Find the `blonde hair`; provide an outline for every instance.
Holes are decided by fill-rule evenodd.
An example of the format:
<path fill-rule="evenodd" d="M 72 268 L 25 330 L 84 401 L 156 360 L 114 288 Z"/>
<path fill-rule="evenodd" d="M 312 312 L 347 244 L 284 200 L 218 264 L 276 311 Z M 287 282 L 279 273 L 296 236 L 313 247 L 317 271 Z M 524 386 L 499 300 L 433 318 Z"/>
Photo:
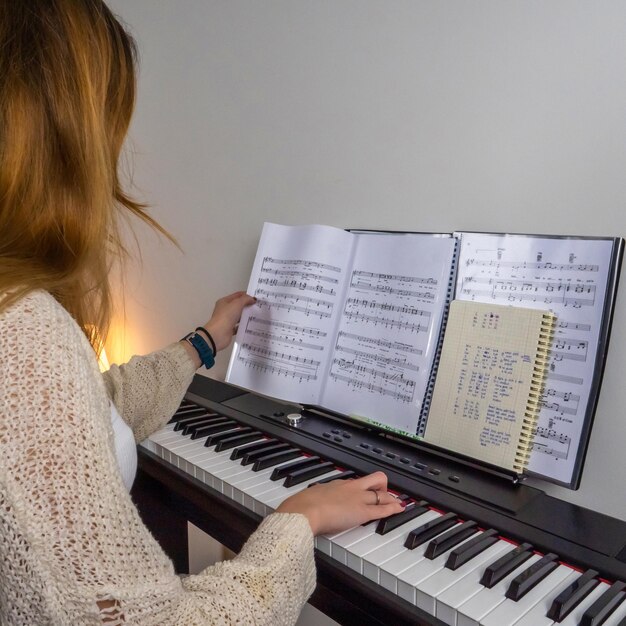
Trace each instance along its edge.
<path fill-rule="evenodd" d="M 121 213 L 128 211 L 168 235 L 145 211 L 145 207 L 131 199 L 122 189 L 118 176 L 118 161 L 134 107 L 136 47 L 133 41 L 102 0 L 0 0 L 0 311 L 33 290 L 42 288 L 52 294 L 75 318 L 96 349 L 108 330 L 112 307 L 109 273 L 113 259 L 124 253 L 118 224 Z"/>

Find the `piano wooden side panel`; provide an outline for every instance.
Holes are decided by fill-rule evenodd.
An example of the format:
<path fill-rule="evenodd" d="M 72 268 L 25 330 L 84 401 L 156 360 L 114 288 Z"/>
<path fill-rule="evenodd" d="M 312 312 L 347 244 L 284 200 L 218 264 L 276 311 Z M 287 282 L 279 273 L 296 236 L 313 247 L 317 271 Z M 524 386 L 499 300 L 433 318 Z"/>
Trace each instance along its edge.
<path fill-rule="evenodd" d="M 262 519 L 258 516 L 164 461 L 145 449 L 139 448 L 138 473 L 131 493 L 144 522 L 174 563 L 177 573 L 189 573 L 187 525 L 188 520 L 234 552 L 238 552 Z M 321 553 L 316 553 L 318 584 L 310 603 L 336 621 L 344 625 L 377 626 L 393 624 L 397 626 L 422 625 L 441 626 L 442 622 L 420 610 Z"/>

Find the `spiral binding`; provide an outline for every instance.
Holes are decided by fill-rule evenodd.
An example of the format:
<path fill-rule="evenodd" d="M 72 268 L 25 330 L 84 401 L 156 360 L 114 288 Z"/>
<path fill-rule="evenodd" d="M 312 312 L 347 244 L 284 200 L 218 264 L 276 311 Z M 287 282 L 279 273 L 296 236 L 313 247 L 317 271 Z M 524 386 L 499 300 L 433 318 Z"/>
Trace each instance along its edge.
<path fill-rule="evenodd" d="M 445 331 L 449 315 L 450 304 L 453 297 L 455 287 L 460 247 L 460 239 L 455 235 L 455 245 L 452 257 L 451 266 L 446 294 L 446 301 L 444 306 L 437 344 L 422 405 L 416 434 L 420 437 L 424 436 L 427 419 L 434 390 L 436 375 L 440 361 Z"/>
<path fill-rule="evenodd" d="M 541 401 L 549 369 L 549 361 L 551 348 L 556 326 L 556 315 L 546 311 L 543 316 L 535 360 L 533 366 L 532 378 L 529 396 L 524 414 L 524 418 L 513 466 L 514 471 L 522 473 L 528 465 L 530 458 L 541 407 Z"/>

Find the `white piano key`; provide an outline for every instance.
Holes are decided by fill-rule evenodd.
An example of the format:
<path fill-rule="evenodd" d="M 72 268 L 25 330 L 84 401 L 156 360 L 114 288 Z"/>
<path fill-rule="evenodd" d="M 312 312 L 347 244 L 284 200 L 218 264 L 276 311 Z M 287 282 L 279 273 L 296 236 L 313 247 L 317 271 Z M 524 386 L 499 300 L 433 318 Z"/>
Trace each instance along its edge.
<path fill-rule="evenodd" d="M 485 567 L 485 563 L 492 561 L 495 556 L 503 553 L 505 549 L 499 542 L 482 551 L 454 571 L 445 567 L 445 562 L 453 549 L 447 552 L 443 567 L 425 580 L 422 581 L 416 589 L 415 604 L 430 614 L 436 614 L 436 600 L 443 592 L 452 587 L 474 571 L 478 578 Z M 474 583 L 478 585 L 478 579 Z"/>
<path fill-rule="evenodd" d="M 586 610 L 606 591 L 610 588 L 610 585 L 600 582 L 560 623 L 560 626 L 578 626 Z"/>
<path fill-rule="evenodd" d="M 356 543 L 362 539 L 369 536 L 374 533 L 377 526 L 378 521 L 373 521 L 364 526 L 359 526 L 354 528 L 348 532 L 339 536 L 331 543 L 331 557 L 345 565 L 347 561 L 347 552 L 346 548 Z"/>
<path fill-rule="evenodd" d="M 485 588 L 479 583 L 483 573 L 486 568 L 506 553 L 515 547 L 508 541 L 501 540 L 486 550 L 483 554 L 489 553 L 489 556 L 483 561 L 481 566 L 472 570 L 465 576 L 443 591 L 436 599 L 435 613 L 437 617 L 447 624 L 456 625 L 456 620 L 457 608 L 478 592 Z"/>
<path fill-rule="evenodd" d="M 407 550 L 404 545 L 409 532 L 418 527 L 418 524 L 424 524 L 440 516 L 440 513 L 431 510 L 418 517 L 410 520 L 394 531 L 380 537 L 382 541 L 387 537 L 391 537 L 390 541 L 383 543 L 374 550 L 363 556 L 363 575 L 374 582 L 379 583 L 380 575 L 380 566 L 387 561 L 392 560 L 399 555 Z M 395 535 L 396 531 L 400 531 L 400 534 Z"/>
<path fill-rule="evenodd" d="M 331 546 L 335 539 L 344 534 L 350 532 L 353 528 L 333 534 L 319 535 L 315 538 L 315 547 L 324 553 L 330 556 L 331 554 Z"/>
<path fill-rule="evenodd" d="M 571 568 L 566 568 L 570 570 L 570 574 L 564 578 L 562 582 L 555 587 L 540 600 L 537 604 L 515 623 L 515 626 L 551 626 L 555 622 L 546 616 L 554 600 L 558 595 L 578 578 L 579 578 L 581 573 Z"/>
<path fill-rule="evenodd" d="M 505 594 L 511 582 L 516 576 L 541 558 L 538 554 L 533 554 L 526 561 L 491 588 L 484 587 L 481 591 L 470 598 L 457 609 L 457 626 L 479 626 L 482 618 L 488 614 L 506 599 Z"/>
<path fill-rule="evenodd" d="M 389 560 L 380 565 L 380 585 L 394 593 L 398 593 L 398 576 L 424 559 L 424 555 L 430 540 L 412 550 L 406 549 L 400 554 L 391 560 Z M 417 525 L 414 528 L 419 528 L 427 522 Z M 447 529 L 441 533 L 451 530 Z M 451 528 L 456 528 L 457 524 Z"/>
<path fill-rule="evenodd" d="M 412 603 L 417 605 L 416 588 L 420 583 L 431 576 L 444 567 L 450 552 L 455 548 L 462 545 L 481 533 L 473 533 L 472 535 L 457 544 L 434 559 L 425 558 L 403 572 L 398 577 L 398 581 L 397 592 L 399 596 Z M 432 607 L 430 613 L 434 615 L 434 601 L 428 605 Z"/>
<path fill-rule="evenodd" d="M 291 495 L 298 493 L 308 486 L 311 481 L 305 481 L 304 483 L 288 488 L 283 487 L 283 491 L 277 494 L 266 504 L 274 509 L 275 509 L 287 498 Z M 342 473 L 338 470 L 334 469 L 327 473 L 313 480 L 319 480 L 331 477 Z"/>
<path fill-rule="evenodd" d="M 480 621 L 485 626 L 502 626 L 502 624 L 513 624 L 519 620 L 547 596 L 551 599 L 555 597 L 553 593 L 555 588 L 565 581 L 571 582 L 577 576 L 571 568 L 560 565 L 541 581 L 537 584 L 520 599 L 517 602 L 507 598 L 491 612 Z"/>

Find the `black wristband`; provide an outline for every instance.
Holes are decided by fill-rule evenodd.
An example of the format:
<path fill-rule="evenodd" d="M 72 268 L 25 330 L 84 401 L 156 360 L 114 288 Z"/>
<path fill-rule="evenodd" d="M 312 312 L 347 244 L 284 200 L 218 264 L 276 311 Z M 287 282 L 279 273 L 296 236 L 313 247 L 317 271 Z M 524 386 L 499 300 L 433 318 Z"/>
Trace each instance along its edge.
<path fill-rule="evenodd" d="M 209 370 L 215 363 L 214 356 L 211 352 L 211 348 L 210 347 L 201 335 L 194 331 L 185 336 L 183 340 L 187 341 L 197 352 L 203 365 Z"/>
<path fill-rule="evenodd" d="M 201 332 L 206 336 L 210 343 L 213 351 L 213 356 L 215 357 L 217 353 L 216 345 L 211 335 L 205 327 L 200 326 L 195 329 L 197 332 Z"/>

